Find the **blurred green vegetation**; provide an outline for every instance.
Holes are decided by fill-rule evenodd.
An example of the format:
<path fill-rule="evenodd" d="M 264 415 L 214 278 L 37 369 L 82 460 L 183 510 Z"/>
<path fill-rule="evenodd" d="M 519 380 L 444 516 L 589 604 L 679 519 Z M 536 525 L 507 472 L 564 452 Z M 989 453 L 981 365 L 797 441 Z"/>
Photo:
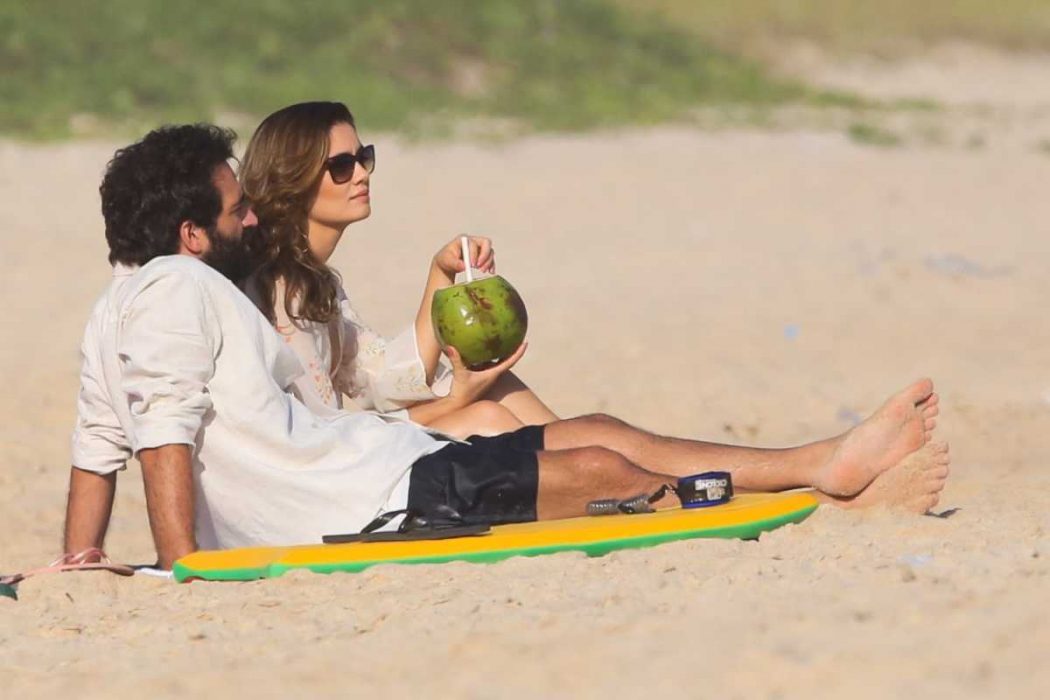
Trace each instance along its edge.
<path fill-rule="evenodd" d="M 711 47 L 657 15 L 633 12 L 607 0 L 382 0 L 257 0 L 250 4 L 228 0 L 100 0 L 96 2 L 5 0 L 0 7 L 0 132 L 38 138 L 134 129 L 164 121 L 204 120 L 231 113 L 258 117 L 292 102 L 310 99 L 344 99 L 370 129 L 411 130 L 451 124 L 462 117 L 506 118 L 534 129 L 573 129 L 674 119 L 693 106 L 728 103 L 760 106 L 800 100 L 833 101 L 843 98 L 815 93 L 794 82 L 771 78 L 757 65 Z"/>
<path fill-rule="evenodd" d="M 1050 0 L 526 0 L 257 0 L 250 4 L 228 0 L 51 0 L 3 0 L 0 11 L 0 133 L 37 139 L 136 130 L 162 122 L 211 120 L 251 122 L 281 106 L 305 99 L 340 99 L 351 105 L 367 128 L 434 134 L 455 131 L 476 117 L 514 129 L 571 130 L 631 124 L 648 124 L 687 117 L 695 107 L 724 108 L 725 114 L 763 114 L 768 108 L 790 103 L 812 106 L 873 106 L 847 94 L 817 91 L 796 81 L 774 77 L 760 63 L 783 36 L 805 38 L 834 49 L 880 51 L 952 37 L 1021 48 L 1050 48 Z"/>
<path fill-rule="evenodd" d="M 901 145 L 903 140 L 900 136 L 889 130 L 878 126 L 862 122 L 856 122 L 849 125 L 847 129 L 847 135 L 855 142 L 867 145 L 883 147 L 892 147 Z"/>
<path fill-rule="evenodd" d="M 1009 49 L 1044 50 L 1050 48 L 1050 0 L 615 0 L 622 7 L 634 10 L 649 10 L 718 47 L 738 53 L 767 55 L 771 44 L 786 37 L 810 40 L 827 49 L 849 52 L 856 51 L 894 55 L 937 42 L 961 40 Z"/>

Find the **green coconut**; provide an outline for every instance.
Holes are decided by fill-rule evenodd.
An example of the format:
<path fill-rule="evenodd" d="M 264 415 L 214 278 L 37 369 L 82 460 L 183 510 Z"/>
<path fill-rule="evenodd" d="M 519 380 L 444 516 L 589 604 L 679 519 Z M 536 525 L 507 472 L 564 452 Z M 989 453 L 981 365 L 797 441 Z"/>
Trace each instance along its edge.
<path fill-rule="evenodd" d="M 502 277 L 494 276 L 438 290 L 435 294 L 432 305 L 432 321 L 438 339 L 444 349 L 451 345 L 458 351 L 465 365 L 472 370 L 479 370 L 500 362 L 513 354 L 525 338 L 528 322 L 526 307 L 517 291 Z"/>

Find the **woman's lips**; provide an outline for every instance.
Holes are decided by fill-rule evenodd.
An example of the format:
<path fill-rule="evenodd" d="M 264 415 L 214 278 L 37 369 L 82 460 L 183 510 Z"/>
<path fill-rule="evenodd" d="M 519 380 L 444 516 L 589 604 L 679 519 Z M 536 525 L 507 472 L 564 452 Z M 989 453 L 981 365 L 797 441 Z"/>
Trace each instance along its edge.
<path fill-rule="evenodd" d="M 366 201 L 370 199 L 368 189 L 351 197 L 352 200 L 360 200 L 362 199 Z"/>

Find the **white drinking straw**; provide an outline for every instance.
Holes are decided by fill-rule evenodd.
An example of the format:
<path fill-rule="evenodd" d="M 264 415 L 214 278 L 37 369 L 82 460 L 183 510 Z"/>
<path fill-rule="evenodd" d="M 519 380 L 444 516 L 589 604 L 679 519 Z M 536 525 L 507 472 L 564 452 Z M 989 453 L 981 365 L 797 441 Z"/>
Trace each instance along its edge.
<path fill-rule="evenodd" d="M 466 282 L 469 283 L 473 282 L 472 267 L 470 256 L 469 242 L 467 236 L 461 236 L 462 255 L 466 265 Z"/>

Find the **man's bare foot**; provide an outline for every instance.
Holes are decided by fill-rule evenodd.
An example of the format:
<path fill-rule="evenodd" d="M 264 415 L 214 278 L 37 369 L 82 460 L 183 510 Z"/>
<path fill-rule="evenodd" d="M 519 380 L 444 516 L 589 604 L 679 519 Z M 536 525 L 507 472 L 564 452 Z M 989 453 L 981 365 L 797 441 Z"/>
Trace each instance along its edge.
<path fill-rule="evenodd" d="M 936 506 L 949 474 L 949 452 L 947 442 L 931 442 L 909 455 L 898 465 L 882 473 L 868 486 L 855 496 L 847 498 L 836 497 L 823 494 L 818 495 L 822 502 L 845 508 L 864 508 L 881 505 L 923 514 Z"/>
<path fill-rule="evenodd" d="M 831 496 L 847 497 L 856 495 L 878 476 L 896 465 L 928 442 L 936 425 L 939 399 L 933 391 L 933 382 L 927 378 L 914 383 L 892 397 L 870 417 L 847 433 L 840 442 L 829 460 L 820 469 L 814 481 L 813 487 Z"/>

